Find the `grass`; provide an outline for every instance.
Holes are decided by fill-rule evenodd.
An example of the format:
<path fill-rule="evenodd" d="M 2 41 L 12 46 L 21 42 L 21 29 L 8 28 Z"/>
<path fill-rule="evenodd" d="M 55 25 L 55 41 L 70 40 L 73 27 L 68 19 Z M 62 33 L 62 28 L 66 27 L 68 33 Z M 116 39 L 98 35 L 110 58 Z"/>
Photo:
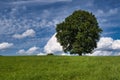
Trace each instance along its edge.
<path fill-rule="evenodd" d="M 0 80 L 120 80 L 120 58 L 119 56 L 101 57 L 93 57 L 81 56 L 83 57 L 75 56 L 18 56 L 20 57 L 14 56 L 13 57 L 7 56 L 1 56 L 0 59 Z"/>

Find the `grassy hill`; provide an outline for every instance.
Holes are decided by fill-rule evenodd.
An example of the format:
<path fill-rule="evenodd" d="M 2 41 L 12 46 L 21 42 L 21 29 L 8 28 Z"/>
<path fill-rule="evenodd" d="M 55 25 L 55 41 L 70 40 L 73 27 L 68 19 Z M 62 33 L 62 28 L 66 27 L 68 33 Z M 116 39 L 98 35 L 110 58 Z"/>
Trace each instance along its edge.
<path fill-rule="evenodd" d="M 0 59 L 0 80 L 120 80 L 120 57 L 115 56 L 105 57 L 94 57 L 80 56 L 82 57 L 76 56 L 29 56 L 9 57 L 11 56 L 7 57 L 1 56 Z"/>

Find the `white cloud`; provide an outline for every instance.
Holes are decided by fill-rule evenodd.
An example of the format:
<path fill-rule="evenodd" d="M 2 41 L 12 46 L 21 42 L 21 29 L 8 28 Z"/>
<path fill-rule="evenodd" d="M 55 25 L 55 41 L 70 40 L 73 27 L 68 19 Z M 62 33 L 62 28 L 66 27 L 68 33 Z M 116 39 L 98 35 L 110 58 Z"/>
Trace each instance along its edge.
<path fill-rule="evenodd" d="M 118 34 L 119 32 L 114 31 L 112 32 L 104 32 L 103 35 L 109 35 L 114 34 Z"/>
<path fill-rule="evenodd" d="M 45 53 L 57 53 L 62 52 L 62 47 L 57 41 L 57 40 L 55 36 L 56 35 L 55 33 L 47 43 L 44 48 Z"/>
<path fill-rule="evenodd" d="M 114 40 L 110 37 L 102 37 L 98 43 L 97 44 L 97 48 L 95 49 L 93 54 L 89 54 L 89 55 L 94 56 L 103 56 L 116 55 L 114 56 L 119 55 L 120 55 L 120 40 Z"/>
<path fill-rule="evenodd" d="M 35 47 L 32 47 L 25 51 L 24 49 L 19 50 L 17 53 L 20 54 L 25 55 L 29 55 L 33 54 L 38 53 L 39 47 L 33 46 Z"/>
<path fill-rule="evenodd" d="M 100 39 L 98 43 L 97 42 L 97 47 L 94 51 L 93 54 L 88 54 L 86 55 L 93 56 L 103 56 L 116 55 L 120 55 L 120 40 L 114 40 L 110 37 L 104 37 L 100 38 Z M 62 47 L 57 41 L 56 37 L 54 36 L 56 35 L 55 33 L 47 43 L 44 48 L 44 51 L 47 53 L 56 53 L 56 55 L 58 51 L 60 55 L 61 52 L 61 55 L 70 55 L 65 53 L 64 54 Z"/>
<path fill-rule="evenodd" d="M 32 47 L 26 51 L 26 53 L 30 53 L 31 54 L 37 51 L 39 48 L 34 46 L 35 47 Z"/>
<path fill-rule="evenodd" d="M 108 51 L 104 51 L 100 50 L 101 51 L 96 51 L 92 54 L 87 54 L 85 55 L 94 56 L 109 56 L 115 54 L 111 51 L 112 52 Z"/>
<path fill-rule="evenodd" d="M 71 2 L 72 0 L 27 0 L 27 1 L 26 0 L 25 1 L 24 0 L 23 1 L 14 1 L 14 2 L 12 2 L 10 4 L 29 4 L 29 3 L 42 3 L 41 5 L 44 5 L 45 3 L 49 3 L 50 4 L 50 3 L 55 3 L 55 2 Z M 44 4 L 43 4 L 44 3 Z"/>
<path fill-rule="evenodd" d="M 43 56 L 48 54 L 43 53 L 40 53 L 36 55 L 39 56 Z"/>
<path fill-rule="evenodd" d="M 115 9 L 109 9 L 109 10 L 105 12 L 105 11 L 98 9 L 100 10 L 96 10 L 98 11 L 94 14 L 98 17 L 101 17 L 110 16 L 114 15 L 118 13 L 118 8 L 113 8 Z"/>
<path fill-rule="evenodd" d="M 113 42 L 113 39 L 109 37 L 102 37 L 98 43 L 97 44 L 98 49 L 106 49 L 104 48 L 110 49 Z"/>
<path fill-rule="evenodd" d="M 7 9 L 3 12 L 7 14 L 4 14 L 1 16 L 1 18 L 0 18 L 0 26 L 1 28 L 0 28 L 0 34 L 15 34 L 15 33 L 20 33 L 30 28 L 33 28 L 34 27 L 34 28 L 39 28 L 40 29 L 40 28 L 45 28 L 45 27 L 55 27 L 57 23 L 59 23 L 60 22 L 63 21 L 63 18 L 67 17 L 65 15 L 66 15 L 66 13 L 69 13 L 68 11 L 64 10 L 64 8 L 62 10 L 64 10 L 63 12 L 56 13 L 56 10 L 52 9 L 39 10 L 34 12 L 26 13 L 27 10 L 29 10 L 29 8 L 26 7 L 26 6 L 16 6 L 11 8 L 10 12 L 9 13 Z M 55 15 L 53 15 L 53 12 L 55 12 Z M 24 16 L 21 16 L 22 13 Z M 18 14 L 20 17 L 18 18 Z M 66 13 L 64 11 L 66 11 Z M 50 19 L 51 17 L 52 19 Z M 62 14 L 65 14 L 65 15 Z M 25 17 L 25 16 L 27 16 Z M 8 17 L 10 17 L 8 18 Z M 24 14 L 23 14 L 24 13 Z"/>
<path fill-rule="evenodd" d="M 12 18 L 15 16 L 11 14 L 13 17 L 9 18 L 9 19 L 5 17 L 1 18 L 0 19 L 0 28 L 1 26 L 0 30 L 0 34 L 12 34 L 20 32 L 20 33 L 28 29 L 29 28 L 33 28 L 31 27 L 38 28 L 53 27 L 57 26 L 55 25 L 62 21 L 62 19 L 60 18 L 55 18 L 52 20 L 50 20 L 50 21 L 45 18 L 46 14 L 48 15 L 49 17 L 49 13 L 47 14 L 47 10 L 45 14 L 44 11 L 42 15 L 41 14 L 39 19 L 39 17 L 35 17 L 34 19 L 30 19 L 22 18 L 21 19 L 17 18 Z M 13 36 L 16 37 L 16 35 L 18 36 L 23 34 L 16 34 Z M 22 38 L 22 36 L 18 37 L 21 38 Z M 33 32 L 35 32 L 34 29 Z"/>
<path fill-rule="evenodd" d="M 63 20 L 58 19 L 54 19 L 50 21 L 49 21 L 45 19 L 41 20 L 41 22 L 39 24 L 40 27 L 55 27 L 56 25 L 57 24 L 61 22 Z"/>
<path fill-rule="evenodd" d="M 72 55 L 65 53 L 60 54 L 63 56 L 70 56 Z"/>
<path fill-rule="evenodd" d="M 119 8 L 112 8 L 108 10 L 106 10 L 102 9 L 104 10 L 99 9 L 94 12 L 94 13 L 98 20 L 99 25 L 102 27 L 116 27 L 120 25 L 116 22 L 110 22 L 112 21 L 117 18 L 115 18 L 117 14 L 118 16 L 119 14 Z"/>
<path fill-rule="evenodd" d="M 113 8 L 115 9 L 110 9 L 108 13 L 109 15 L 113 15 L 118 13 L 118 8 Z"/>
<path fill-rule="evenodd" d="M 28 29 L 28 30 L 21 34 L 17 34 L 13 35 L 14 38 L 18 38 L 19 39 L 27 37 L 34 37 L 35 35 L 35 31 L 32 29 Z"/>
<path fill-rule="evenodd" d="M 115 40 L 112 45 L 113 50 L 114 49 L 118 49 L 119 51 L 120 47 L 120 40 Z"/>
<path fill-rule="evenodd" d="M 24 49 L 19 50 L 17 53 L 20 54 L 25 54 L 26 53 Z"/>
<path fill-rule="evenodd" d="M 102 10 L 97 10 L 96 14 L 94 15 L 98 16 L 102 16 L 104 13 L 104 11 Z"/>
<path fill-rule="evenodd" d="M 13 45 L 13 43 L 3 42 L 4 43 L 0 43 L 0 50 L 5 50 L 3 49 L 11 48 Z"/>

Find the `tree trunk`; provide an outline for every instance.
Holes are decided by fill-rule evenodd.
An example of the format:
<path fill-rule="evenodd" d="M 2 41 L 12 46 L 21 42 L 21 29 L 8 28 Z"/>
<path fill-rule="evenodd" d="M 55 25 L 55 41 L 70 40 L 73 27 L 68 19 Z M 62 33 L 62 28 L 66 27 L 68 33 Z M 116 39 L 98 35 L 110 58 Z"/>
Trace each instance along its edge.
<path fill-rule="evenodd" d="M 82 56 L 82 54 L 79 54 L 79 56 Z"/>

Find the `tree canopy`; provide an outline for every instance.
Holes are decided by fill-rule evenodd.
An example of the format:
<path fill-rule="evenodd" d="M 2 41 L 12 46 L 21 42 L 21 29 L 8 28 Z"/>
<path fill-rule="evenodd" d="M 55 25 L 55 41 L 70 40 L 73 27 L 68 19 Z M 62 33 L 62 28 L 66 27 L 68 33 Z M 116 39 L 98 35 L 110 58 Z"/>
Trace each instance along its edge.
<path fill-rule="evenodd" d="M 97 47 L 97 43 L 100 37 L 100 32 L 101 34 L 102 30 L 99 26 L 96 18 L 93 14 L 88 12 L 88 11 L 81 10 L 77 10 L 72 13 L 72 15 L 68 16 L 64 21 L 58 24 L 57 23 L 56 32 L 57 32 L 56 36 L 57 40 L 61 45 L 63 48 L 64 52 L 69 52 L 71 54 L 77 54 L 81 55 L 83 54 L 92 53 L 93 49 Z"/>

